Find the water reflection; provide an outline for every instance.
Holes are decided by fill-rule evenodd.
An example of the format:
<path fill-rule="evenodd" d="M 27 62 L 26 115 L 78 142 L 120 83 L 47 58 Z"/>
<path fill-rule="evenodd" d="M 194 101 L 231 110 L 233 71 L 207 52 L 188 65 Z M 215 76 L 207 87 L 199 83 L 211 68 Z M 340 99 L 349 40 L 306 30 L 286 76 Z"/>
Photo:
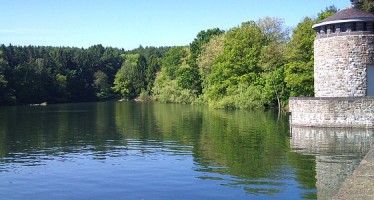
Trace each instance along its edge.
<path fill-rule="evenodd" d="M 105 194 L 108 199 L 123 196 L 126 187 L 126 196 L 132 199 L 159 197 L 185 199 L 210 198 L 217 199 L 244 199 L 251 197 L 262 199 L 286 199 L 315 198 L 315 156 L 289 152 L 290 143 L 288 122 L 284 116 L 277 120 L 277 114 L 271 111 L 247 111 L 213 110 L 206 107 L 183 105 L 125 102 L 110 102 L 106 103 L 71 104 L 67 105 L 52 105 L 45 107 L 0 107 L 0 170 L 11 180 L 15 179 L 30 183 L 29 187 L 24 189 L 31 194 L 38 189 L 33 183 L 43 183 L 43 179 L 48 179 L 50 184 L 38 186 L 52 190 L 64 183 L 66 188 L 84 196 L 97 190 L 97 195 Z M 3 182 L 0 186 L 0 194 L 16 194 L 17 187 Z M 22 175 L 43 173 L 47 172 L 48 177 L 26 176 Z M 104 182 L 108 186 L 97 189 L 92 183 Z M 68 199 L 68 193 L 58 193 Z M 76 185 L 66 185 L 74 180 Z M 79 176 L 83 180 L 75 180 Z M 22 199 L 13 195 L 14 199 Z M 183 194 L 183 198 L 177 196 Z"/>
<path fill-rule="evenodd" d="M 308 155 L 315 156 L 316 168 L 315 166 L 317 182 L 316 180 L 317 195 L 318 199 L 331 199 L 338 191 L 347 176 L 352 174 L 355 169 L 369 150 L 374 140 L 374 130 L 370 129 L 356 129 L 322 128 L 298 127 L 292 127 L 292 132 L 291 147 L 294 152 L 298 152 L 304 155 Z"/>

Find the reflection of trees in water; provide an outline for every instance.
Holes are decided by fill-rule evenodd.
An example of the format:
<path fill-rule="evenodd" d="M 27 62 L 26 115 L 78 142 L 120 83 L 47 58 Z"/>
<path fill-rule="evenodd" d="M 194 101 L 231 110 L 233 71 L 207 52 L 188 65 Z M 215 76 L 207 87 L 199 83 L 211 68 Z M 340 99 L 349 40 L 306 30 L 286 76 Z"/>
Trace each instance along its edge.
<path fill-rule="evenodd" d="M 315 156 L 316 168 L 316 179 L 317 195 L 318 199 L 331 199 L 338 191 L 341 185 L 348 175 L 352 174 L 354 170 L 359 164 L 361 160 L 369 150 L 374 138 L 373 130 L 367 129 L 318 128 L 298 127 L 292 127 L 292 133 L 291 146 L 294 152 L 297 152 L 306 155 Z"/>
<path fill-rule="evenodd" d="M 204 157 L 202 164 L 204 166 L 227 166 L 231 175 L 242 176 L 248 178 L 257 178 L 266 177 L 279 167 L 285 160 L 285 150 L 287 145 L 287 141 L 285 136 L 286 130 L 279 130 L 278 128 L 283 126 L 277 126 L 274 114 L 269 112 L 226 111 L 222 110 L 211 110 L 204 115 L 204 126 L 201 132 L 199 143 L 196 148 L 199 148 L 195 151 L 197 157 Z"/>
<path fill-rule="evenodd" d="M 26 106 L 12 107 L 3 107 L 0 113 L 0 141 L 2 156 L 6 156 L 10 152 L 25 152 L 58 147 L 61 150 L 68 149 L 68 147 L 78 147 L 87 145 L 98 146 L 103 145 L 108 140 L 113 140 L 119 138 L 108 127 L 116 128 L 114 122 L 111 118 L 113 111 L 111 104 L 99 103 L 90 103 L 86 104 L 74 104 L 50 105 L 46 107 L 30 107 Z"/>
<path fill-rule="evenodd" d="M 228 185 L 235 187 L 241 187 L 246 184 L 246 190 L 251 193 L 277 193 L 282 186 L 275 174 L 283 170 L 282 166 L 286 165 L 287 159 L 286 153 L 288 149 L 289 142 L 288 131 L 288 124 L 285 118 L 277 122 L 277 116 L 274 112 L 252 111 L 239 111 L 217 110 L 199 106 L 193 106 L 177 104 L 138 104 L 127 103 L 123 104 L 116 104 L 116 122 L 118 131 L 126 137 L 138 138 L 142 139 L 168 141 L 175 141 L 181 145 L 191 145 L 196 166 L 195 170 L 202 172 L 204 176 L 198 178 L 202 179 L 219 180 L 225 179 L 225 175 L 230 175 L 236 177 L 229 181 Z M 248 185 L 265 186 L 261 188 L 249 188 Z M 138 108 L 132 108 L 129 106 L 137 106 Z M 134 120 L 134 118 L 142 120 Z M 274 185 L 273 189 L 270 185 Z"/>
<path fill-rule="evenodd" d="M 275 114 L 271 112 L 255 111 L 238 111 L 216 110 L 210 110 L 204 114 L 203 121 L 204 126 L 201 131 L 200 138 L 195 147 L 195 159 L 201 166 L 199 170 L 206 173 L 206 176 L 213 176 L 218 177 L 227 174 L 237 178 L 231 179 L 227 185 L 234 187 L 243 187 L 246 192 L 258 194 L 275 194 L 281 192 L 286 187 L 282 181 L 285 177 L 280 177 L 280 174 L 284 174 L 282 166 L 286 165 L 286 153 L 288 144 L 287 123 L 283 121 L 277 123 Z"/>
<path fill-rule="evenodd" d="M 165 140 L 177 140 L 186 145 L 193 143 L 194 161 L 198 164 L 195 170 L 202 172 L 204 176 L 199 178 L 218 180 L 224 179 L 224 175 L 230 175 L 236 178 L 229 181 L 228 185 L 235 187 L 240 187 L 244 185 L 263 185 L 263 188 L 246 188 L 247 191 L 253 193 L 275 193 L 279 191 L 270 187 L 272 185 L 277 188 L 281 187 L 280 183 L 276 180 L 275 174 L 283 170 L 282 166 L 286 163 L 286 152 L 288 148 L 288 124 L 286 120 L 278 122 L 276 120 L 277 116 L 274 112 L 252 111 L 239 111 L 217 110 L 196 106 L 195 107 L 179 105 L 161 105 L 154 108 L 154 112 L 156 123 Z M 260 178 L 269 179 L 267 180 L 255 180 Z"/>
<path fill-rule="evenodd" d="M 125 155 L 118 152 L 138 148 L 142 154 L 151 154 L 158 151 L 162 148 L 162 153 L 173 153 L 177 152 L 188 155 L 193 155 L 196 166 L 195 170 L 201 172 L 201 179 L 224 180 L 230 187 L 243 187 L 247 192 L 259 194 L 263 193 L 268 194 L 278 193 L 284 186 L 279 175 L 289 173 L 283 171 L 290 160 L 297 169 L 306 169 L 295 177 L 306 189 L 313 189 L 316 180 L 306 178 L 305 173 L 313 172 L 314 162 L 310 161 L 308 156 L 292 153 L 287 153 L 289 149 L 288 122 L 283 118 L 278 122 L 276 113 L 269 111 L 244 111 L 216 110 L 205 107 L 175 104 L 167 104 L 124 102 L 109 102 L 103 103 L 53 105 L 45 107 L 10 107 L 2 108 L 0 115 L 0 157 L 10 157 L 9 154 L 18 152 L 30 154 L 37 152 L 45 155 L 76 154 L 88 152 L 100 159 L 106 156 Z M 144 147 L 151 148 L 147 151 Z M 307 162 L 302 161 L 307 158 Z"/>

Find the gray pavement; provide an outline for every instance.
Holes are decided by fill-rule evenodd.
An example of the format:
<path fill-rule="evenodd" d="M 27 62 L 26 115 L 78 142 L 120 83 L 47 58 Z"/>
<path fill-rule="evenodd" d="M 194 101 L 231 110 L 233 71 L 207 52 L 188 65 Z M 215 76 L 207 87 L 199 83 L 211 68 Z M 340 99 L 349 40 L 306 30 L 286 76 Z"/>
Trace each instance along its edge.
<path fill-rule="evenodd" d="M 373 146 L 355 170 L 352 175 L 347 178 L 340 189 L 337 195 L 332 199 L 337 200 L 374 200 L 374 148 Z"/>

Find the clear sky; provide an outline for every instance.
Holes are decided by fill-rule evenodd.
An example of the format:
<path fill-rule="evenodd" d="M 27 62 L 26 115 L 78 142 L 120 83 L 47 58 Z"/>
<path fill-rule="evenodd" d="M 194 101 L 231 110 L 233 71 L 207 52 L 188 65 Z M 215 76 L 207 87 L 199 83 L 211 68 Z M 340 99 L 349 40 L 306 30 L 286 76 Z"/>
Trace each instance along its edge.
<path fill-rule="evenodd" d="M 351 5 L 349 0 L 0 0 L 0 43 L 16 45 L 38 45 L 86 47 L 96 44 L 121 48 L 128 50 L 138 47 L 140 44 L 144 46 L 161 46 L 188 45 L 195 37 L 199 31 L 217 27 L 224 30 L 235 27 L 246 21 L 259 19 L 267 16 L 283 18 L 287 26 L 294 27 L 306 16 L 314 17 L 328 6 L 334 5 L 339 9 L 343 9 Z"/>

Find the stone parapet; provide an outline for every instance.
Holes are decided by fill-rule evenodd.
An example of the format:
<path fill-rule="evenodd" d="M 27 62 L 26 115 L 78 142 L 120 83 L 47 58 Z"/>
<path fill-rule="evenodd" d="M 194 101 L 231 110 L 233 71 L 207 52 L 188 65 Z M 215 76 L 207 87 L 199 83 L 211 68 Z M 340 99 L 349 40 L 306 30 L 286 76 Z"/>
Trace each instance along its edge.
<path fill-rule="evenodd" d="M 354 32 L 337 32 L 326 34 L 320 34 L 316 36 L 315 40 L 327 38 L 342 36 L 348 36 L 352 35 L 350 36 L 365 35 L 370 35 L 374 34 L 374 32 L 372 31 L 358 31 Z"/>
<path fill-rule="evenodd" d="M 374 128 L 374 97 L 294 97 L 289 99 L 289 106 L 291 114 L 290 121 L 291 125 L 296 126 L 323 127 L 346 127 L 369 128 Z"/>

